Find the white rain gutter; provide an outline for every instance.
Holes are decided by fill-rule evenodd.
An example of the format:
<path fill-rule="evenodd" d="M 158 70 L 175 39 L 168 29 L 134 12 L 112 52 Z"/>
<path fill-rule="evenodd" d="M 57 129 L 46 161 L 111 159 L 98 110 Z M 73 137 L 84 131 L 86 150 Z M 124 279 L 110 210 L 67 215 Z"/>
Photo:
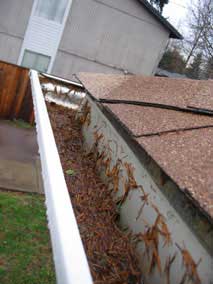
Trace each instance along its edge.
<path fill-rule="evenodd" d="M 54 75 L 46 73 L 41 73 L 41 75 L 43 75 L 45 77 L 55 80 L 60 81 L 60 83 L 65 83 L 75 85 L 75 86 L 83 88 L 83 85 L 80 83 L 76 82 L 72 80 L 64 79 Z"/>
<path fill-rule="evenodd" d="M 36 124 L 37 132 L 37 137 L 41 161 L 46 201 L 48 222 L 51 236 L 52 247 L 55 265 L 57 281 L 58 284 L 92 284 L 92 280 L 86 256 L 78 228 L 77 223 L 71 203 L 62 168 L 54 137 L 46 107 L 37 72 L 32 70 L 31 69 L 30 74 L 32 92 Z"/>

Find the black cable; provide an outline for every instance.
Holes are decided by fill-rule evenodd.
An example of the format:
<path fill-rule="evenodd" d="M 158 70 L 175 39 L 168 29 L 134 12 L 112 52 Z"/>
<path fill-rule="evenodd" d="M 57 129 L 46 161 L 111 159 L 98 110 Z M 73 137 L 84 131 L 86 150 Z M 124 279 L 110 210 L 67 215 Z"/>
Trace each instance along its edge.
<path fill-rule="evenodd" d="M 102 103 L 115 104 L 124 104 L 142 106 L 147 107 L 151 107 L 165 109 L 179 111 L 191 113 L 196 114 L 206 115 L 213 116 L 213 111 L 205 109 L 192 107 L 185 107 L 187 108 L 175 106 L 162 104 L 157 103 L 153 103 L 141 101 L 137 101 L 131 100 L 132 101 L 127 100 L 109 99 L 98 99 L 96 100 Z"/>

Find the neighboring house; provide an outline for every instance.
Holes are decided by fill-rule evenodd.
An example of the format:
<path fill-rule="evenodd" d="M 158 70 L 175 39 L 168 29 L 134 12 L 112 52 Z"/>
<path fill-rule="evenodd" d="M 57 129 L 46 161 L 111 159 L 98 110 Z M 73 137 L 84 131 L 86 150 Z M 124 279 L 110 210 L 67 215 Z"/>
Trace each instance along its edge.
<path fill-rule="evenodd" d="M 181 39 L 182 37 L 174 27 L 164 18 L 145 0 L 51 0 L 0 0 L 0 59 L 6 61 L 13 63 L 17 63 L 21 65 L 69 78 L 74 73 L 81 71 L 111 73 L 138 73 L 148 75 L 154 74 L 164 51 L 167 45 L 169 38 Z"/>
<path fill-rule="evenodd" d="M 188 77 L 184 74 L 182 74 L 178 73 L 165 70 L 166 69 L 157 68 L 155 75 L 155 76 L 160 77 L 176 78 L 181 78 L 183 79 Z"/>

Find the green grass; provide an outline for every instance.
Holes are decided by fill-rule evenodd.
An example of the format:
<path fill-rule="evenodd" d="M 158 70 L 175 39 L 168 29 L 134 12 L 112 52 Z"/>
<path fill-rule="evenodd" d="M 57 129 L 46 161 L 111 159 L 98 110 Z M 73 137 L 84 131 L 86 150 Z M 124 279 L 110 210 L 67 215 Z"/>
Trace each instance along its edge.
<path fill-rule="evenodd" d="M 52 259 L 52 254 L 51 250 L 44 203 L 44 197 L 35 194 L 15 193 L 0 191 L 0 284 L 43 284 L 56 283 Z"/>
<path fill-rule="evenodd" d="M 15 127 L 19 128 L 30 129 L 34 128 L 34 126 L 28 123 L 21 119 L 15 119 L 13 120 L 1 120 L 5 122 L 6 122 Z"/>
<path fill-rule="evenodd" d="M 12 122 L 16 127 L 28 129 L 32 129 L 34 127 L 32 125 L 28 123 L 23 120 L 19 119 L 14 119 Z"/>

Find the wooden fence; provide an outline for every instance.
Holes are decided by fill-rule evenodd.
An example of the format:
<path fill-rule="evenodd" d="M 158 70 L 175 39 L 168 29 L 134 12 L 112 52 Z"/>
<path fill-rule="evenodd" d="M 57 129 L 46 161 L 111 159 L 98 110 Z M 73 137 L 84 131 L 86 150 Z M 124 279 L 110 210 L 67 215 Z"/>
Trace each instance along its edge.
<path fill-rule="evenodd" d="M 34 120 L 34 114 L 32 97 L 31 90 L 29 75 L 29 69 L 28 69 L 8 63 L 0 61 L 0 119 L 21 119 L 32 124 L 33 124 Z"/>

